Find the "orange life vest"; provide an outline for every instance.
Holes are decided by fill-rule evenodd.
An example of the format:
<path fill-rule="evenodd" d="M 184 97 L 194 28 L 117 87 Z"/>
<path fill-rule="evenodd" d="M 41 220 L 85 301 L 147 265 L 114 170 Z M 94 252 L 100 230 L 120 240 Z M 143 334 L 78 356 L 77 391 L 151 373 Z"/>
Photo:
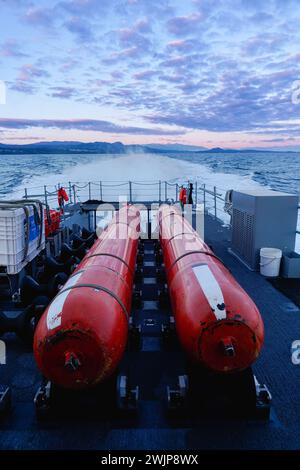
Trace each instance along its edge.
<path fill-rule="evenodd" d="M 179 200 L 184 204 L 186 204 L 187 198 L 187 193 L 185 188 L 182 188 L 180 191 L 179 196 Z"/>
<path fill-rule="evenodd" d="M 69 200 L 67 193 L 63 187 L 62 187 L 58 189 L 58 203 L 60 207 L 63 206 L 64 202 Z"/>

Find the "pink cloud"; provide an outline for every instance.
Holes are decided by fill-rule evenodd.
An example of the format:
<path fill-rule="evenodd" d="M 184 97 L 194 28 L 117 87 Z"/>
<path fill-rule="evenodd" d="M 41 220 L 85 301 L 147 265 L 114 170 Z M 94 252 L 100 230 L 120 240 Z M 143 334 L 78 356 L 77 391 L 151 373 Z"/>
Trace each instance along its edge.
<path fill-rule="evenodd" d="M 167 48 L 175 50 L 188 50 L 192 48 L 193 46 L 191 41 L 189 40 L 176 40 L 172 41 L 167 44 Z"/>
<path fill-rule="evenodd" d="M 22 52 L 19 46 L 15 40 L 7 40 L 2 46 L 0 50 L 0 55 L 4 57 L 26 57 L 26 54 Z"/>
<path fill-rule="evenodd" d="M 53 22 L 55 17 L 52 10 L 48 8 L 44 8 L 34 7 L 28 10 L 25 15 L 24 18 L 26 22 L 36 25 L 41 25 L 48 26 L 52 25 Z"/>
<path fill-rule="evenodd" d="M 202 14 L 201 14 L 197 12 L 196 13 L 192 13 L 188 15 L 184 16 L 175 17 L 171 19 L 167 22 L 168 29 L 170 33 L 172 33 L 176 35 L 183 35 L 188 34 L 192 31 L 191 30 L 195 28 L 203 18 Z"/>
<path fill-rule="evenodd" d="M 48 77 L 49 73 L 46 71 L 35 66 L 31 64 L 26 64 L 21 67 L 17 80 L 25 82 L 28 81 L 32 80 L 33 78 Z"/>
<path fill-rule="evenodd" d="M 300 52 L 299 52 L 295 54 L 290 56 L 286 59 L 286 62 L 296 62 L 300 61 Z"/>
<path fill-rule="evenodd" d="M 145 18 L 138 20 L 134 25 L 134 30 L 139 32 L 144 33 L 151 32 L 152 29 L 151 28 L 150 23 L 148 19 L 149 18 Z"/>
<path fill-rule="evenodd" d="M 179 56 L 168 59 L 162 62 L 161 65 L 165 67 L 175 67 L 180 66 L 186 64 L 187 60 L 188 59 L 184 56 Z"/>
<path fill-rule="evenodd" d="M 150 70 L 146 70 L 141 72 L 140 72 L 133 75 L 134 79 L 139 80 L 144 80 L 150 78 L 155 75 L 157 74 L 157 72 Z"/>

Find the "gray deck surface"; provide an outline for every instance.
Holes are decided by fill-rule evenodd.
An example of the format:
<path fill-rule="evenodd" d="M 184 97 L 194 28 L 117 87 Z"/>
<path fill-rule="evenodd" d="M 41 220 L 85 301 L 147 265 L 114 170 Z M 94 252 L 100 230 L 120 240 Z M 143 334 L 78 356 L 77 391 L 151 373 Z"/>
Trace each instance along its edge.
<path fill-rule="evenodd" d="M 167 313 L 156 308 L 154 286 L 149 280 L 143 286 L 144 309 L 135 312 L 135 317 L 142 325 L 143 335 L 141 352 L 127 352 L 119 369 L 129 371 L 140 387 L 141 400 L 137 417 L 116 416 L 111 412 L 95 414 L 85 409 L 84 401 L 80 406 L 83 416 L 78 417 L 75 408 L 73 418 L 54 417 L 44 422 L 37 421 L 33 404 L 33 398 L 40 381 L 40 376 L 36 368 L 32 353 L 12 334 L 6 336 L 8 355 L 7 365 L 0 368 L 0 382 L 11 386 L 13 391 L 13 407 L 12 414 L 0 422 L 0 449 L 110 449 L 114 450 L 137 449 L 175 450 L 180 449 L 300 449 L 300 367 L 291 363 L 291 343 L 300 337 L 300 310 L 282 294 L 274 289 L 269 282 L 256 273 L 249 271 L 227 251 L 229 244 L 229 230 L 218 221 L 206 216 L 206 239 L 228 267 L 241 285 L 255 301 L 262 314 L 265 325 L 265 346 L 254 368 L 255 373 L 260 381 L 266 383 L 273 395 L 273 405 L 270 422 L 239 419 L 233 420 L 191 416 L 173 421 L 166 413 L 164 400 L 166 385 L 184 370 L 185 361 L 179 346 L 167 351 L 161 348 L 160 326 Z M 153 253 L 145 251 L 145 277 L 154 278 Z M 154 325 L 147 322 L 149 318 L 154 319 Z"/>

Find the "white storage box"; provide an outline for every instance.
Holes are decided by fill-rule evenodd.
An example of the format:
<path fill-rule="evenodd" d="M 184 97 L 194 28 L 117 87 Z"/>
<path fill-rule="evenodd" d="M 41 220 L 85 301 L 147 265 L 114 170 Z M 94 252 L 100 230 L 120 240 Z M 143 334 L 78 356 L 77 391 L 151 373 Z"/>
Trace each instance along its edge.
<path fill-rule="evenodd" d="M 4 208 L 0 208 L 0 269 L 4 267 L 7 274 L 16 274 L 20 272 L 26 264 L 37 256 L 37 254 L 45 248 L 44 212 L 42 210 L 42 220 L 38 225 L 32 205 L 28 205 L 29 216 L 28 221 L 24 209 L 20 207 Z M 41 216 L 38 205 L 36 205 L 37 209 L 37 213 Z M 28 244 L 27 255 L 26 252 L 26 244 Z M 42 235 L 40 239 L 40 230 L 42 230 Z"/>

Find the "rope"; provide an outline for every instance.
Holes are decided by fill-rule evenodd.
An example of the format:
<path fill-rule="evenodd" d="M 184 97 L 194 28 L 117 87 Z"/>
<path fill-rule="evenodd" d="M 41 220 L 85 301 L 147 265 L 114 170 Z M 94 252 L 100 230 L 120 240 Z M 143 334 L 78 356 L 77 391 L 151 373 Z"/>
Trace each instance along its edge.
<path fill-rule="evenodd" d="M 137 182 L 133 181 L 132 184 L 143 186 L 156 186 L 160 183 L 158 182 L 151 183 L 147 182 Z"/>
<path fill-rule="evenodd" d="M 84 188 L 88 187 L 89 183 L 87 183 L 84 185 L 82 185 L 82 186 L 76 183 L 72 186 L 79 188 L 80 189 L 86 189 Z"/>
<path fill-rule="evenodd" d="M 124 185 L 128 186 L 129 184 L 129 182 L 124 182 L 126 183 L 112 184 L 102 184 L 102 187 L 115 187 L 126 186 Z"/>

